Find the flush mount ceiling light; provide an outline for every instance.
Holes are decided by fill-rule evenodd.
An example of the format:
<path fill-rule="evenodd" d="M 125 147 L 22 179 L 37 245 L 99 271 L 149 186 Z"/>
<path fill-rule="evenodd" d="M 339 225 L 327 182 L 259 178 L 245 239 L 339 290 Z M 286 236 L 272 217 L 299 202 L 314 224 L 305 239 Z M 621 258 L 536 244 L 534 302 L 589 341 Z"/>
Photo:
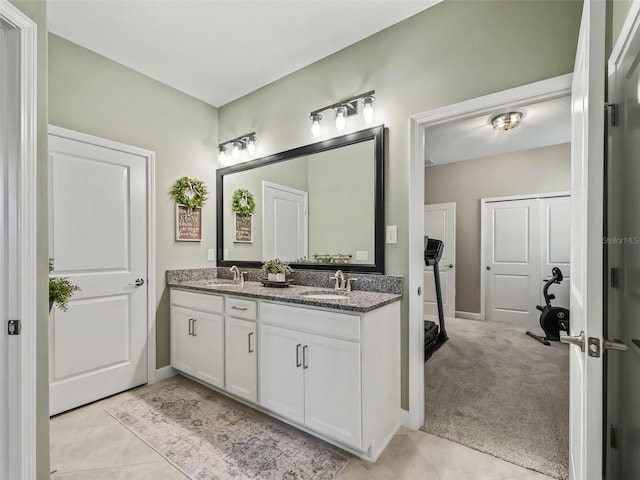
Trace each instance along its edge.
<path fill-rule="evenodd" d="M 374 116 L 373 102 L 375 101 L 375 89 L 343 100 L 311 112 L 310 119 L 312 121 L 311 132 L 314 137 L 320 137 L 322 130 L 320 123 L 322 116 L 320 113 L 332 109 L 335 113 L 335 124 L 336 130 L 341 131 L 346 128 L 347 118 L 357 114 L 361 111 L 364 123 L 372 123 Z"/>
<path fill-rule="evenodd" d="M 256 144 L 257 138 L 254 131 L 219 144 L 218 149 L 219 153 L 218 162 L 221 166 L 225 164 L 227 160 L 227 146 L 231 144 L 231 154 L 234 159 L 239 159 L 242 151 L 246 150 L 249 155 L 254 155 L 256 150 Z"/>
<path fill-rule="evenodd" d="M 515 111 L 513 112 L 503 113 L 496 116 L 491 119 L 491 124 L 494 130 L 507 131 L 515 128 L 520 125 L 522 117 L 522 113 Z"/>

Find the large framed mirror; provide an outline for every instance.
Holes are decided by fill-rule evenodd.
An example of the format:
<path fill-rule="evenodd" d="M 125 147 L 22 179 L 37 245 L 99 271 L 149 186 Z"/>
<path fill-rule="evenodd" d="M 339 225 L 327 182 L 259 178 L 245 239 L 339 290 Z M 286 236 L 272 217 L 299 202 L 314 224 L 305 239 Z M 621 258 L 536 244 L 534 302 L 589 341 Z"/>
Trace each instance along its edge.
<path fill-rule="evenodd" d="M 384 174 L 385 126 L 378 126 L 217 170 L 216 186 L 217 214 L 217 265 L 260 268 L 263 261 L 277 258 L 289 262 L 294 269 L 337 270 L 384 274 Z M 239 206 L 246 207 L 248 203 L 254 203 L 252 215 L 248 216 L 237 212 Z"/>

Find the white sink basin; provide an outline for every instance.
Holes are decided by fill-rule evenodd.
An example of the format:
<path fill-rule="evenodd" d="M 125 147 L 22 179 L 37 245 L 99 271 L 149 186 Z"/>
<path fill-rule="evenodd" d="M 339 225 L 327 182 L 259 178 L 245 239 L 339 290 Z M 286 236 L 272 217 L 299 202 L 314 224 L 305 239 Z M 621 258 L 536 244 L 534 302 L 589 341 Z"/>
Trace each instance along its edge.
<path fill-rule="evenodd" d="M 331 293 L 310 293 L 308 294 L 302 294 L 303 297 L 310 299 L 333 300 L 341 300 L 350 298 L 347 295 Z"/>

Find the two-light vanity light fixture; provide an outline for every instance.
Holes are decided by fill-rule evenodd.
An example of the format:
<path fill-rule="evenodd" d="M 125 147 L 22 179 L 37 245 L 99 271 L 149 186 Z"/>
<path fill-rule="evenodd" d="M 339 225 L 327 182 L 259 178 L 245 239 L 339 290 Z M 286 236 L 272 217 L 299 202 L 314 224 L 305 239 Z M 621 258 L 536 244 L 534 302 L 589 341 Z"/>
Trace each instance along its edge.
<path fill-rule="evenodd" d="M 219 154 L 218 161 L 220 165 L 224 165 L 226 163 L 228 146 L 231 146 L 231 155 L 233 159 L 238 160 L 243 150 L 247 151 L 249 155 L 254 155 L 256 151 L 256 143 L 257 139 L 255 131 L 237 137 L 228 141 L 219 144 L 218 147 Z"/>
<path fill-rule="evenodd" d="M 322 128 L 320 124 L 322 117 L 321 113 L 328 110 L 333 110 L 335 113 L 335 126 L 336 130 L 341 131 L 345 129 L 347 117 L 355 115 L 361 111 L 364 123 L 371 123 L 374 119 L 374 113 L 373 104 L 375 100 L 375 89 L 367 92 L 345 99 L 331 105 L 315 110 L 310 113 L 310 120 L 312 121 L 311 130 L 313 137 L 319 137 L 322 132 Z"/>

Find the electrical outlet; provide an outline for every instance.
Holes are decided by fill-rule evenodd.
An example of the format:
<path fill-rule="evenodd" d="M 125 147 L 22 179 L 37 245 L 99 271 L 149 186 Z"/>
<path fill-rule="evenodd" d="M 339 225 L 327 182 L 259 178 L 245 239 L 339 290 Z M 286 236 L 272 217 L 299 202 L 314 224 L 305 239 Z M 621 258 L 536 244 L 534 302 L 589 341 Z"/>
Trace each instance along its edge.
<path fill-rule="evenodd" d="M 397 225 L 390 225 L 386 227 L 386 243 L 389 244 L 396 244 L 397 242 Z"/>
<path fill-rule="evenodd" d="M 208 249 L 207 252 L 208 256 L 207 257 L 208 261 L 215 261 L 215 249 Z"/>

